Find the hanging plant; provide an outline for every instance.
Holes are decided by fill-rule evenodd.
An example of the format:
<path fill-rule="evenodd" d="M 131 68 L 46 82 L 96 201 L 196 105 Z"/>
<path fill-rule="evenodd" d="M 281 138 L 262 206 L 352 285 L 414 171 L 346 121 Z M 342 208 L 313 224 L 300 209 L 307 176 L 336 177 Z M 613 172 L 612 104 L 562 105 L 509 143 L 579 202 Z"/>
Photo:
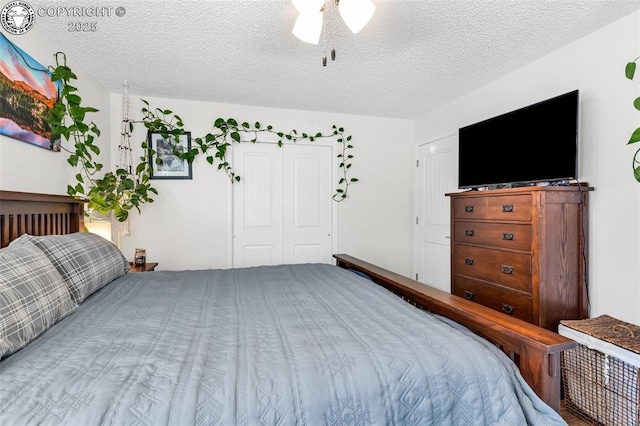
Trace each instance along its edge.
<path fill-rule="evenodd" d="M 638 148 L 634 154 L 632 160 L 632 167 L 635 179 L 640 183 L 640 148 Z M 632 61 L 627 63 L 625 69 L 625 75 L 629 80 L 633 80 L 636 70 L 636 64 L 640 57 L 638 57 Z M 640 126 L 632 134 L 627 144 L 632 144 L 636 143 L 640 141 Z M 636 110 L 640 111 L 640 97 L 638 97 L 634 100 L 633 104 Z"/>
<path fill-rule="evenodd" d="M 141 204 L 153 202 L 150 194 L 158 194 L 157 190 L 151 186 L 146 163 L 138 166 L 134 172 L 122 168 L 102 174 L 103 165 L 93 158 L 100 154 L 100 148 L 95 144 L 96 138 L 100 136 L 100 131 L 93 121 L 85 122 L 87 113 L 96 113 L 98 109 L 82 105 L 82 100 L 72 82 L 78 78 L 66 63 L 66 55 L 58 51 L 55 55 L 56 66 L 51 69 L 51 77 L 52 81 L 61 83 L 62 88 L 57 101 L 52 109 L 48 120 L 52 133 L 52 140 L 62 136 L 74 146 L 71 150 L 61 143 L 61 148 L 70 154 L 67 160 L 71 166 L 80 168 L 75 177 L 76 183 L 67 187 L 67 194 L 75 198 L 85 200 L 88 204 L 88 209 L 103 213 L 113 212 L 118 221 L 126 221 L 130 212 L 135 207 L 139 212 Z"/>
<path fill-rule="evenodd" d="M 93 121 L 87 121 L 87 114 L 98 112 L 96 108 L 85 106 L 73 82 L 77 77 L 66 63 L 66 55 L 60 51 L 55 54 L 56 67 L 50 67 L 52 81 L 61 83 L 62 89 L 48 119 L 52 134 L 51 139 L 63 138 L 72 144 L 72 149 L 61 143 L 61 149 L 69 153 L 68 163 L 79 170 L 75 177 L 76 183 L 67 187 L 68 195 L 88 202 L 88 210 L 106 214 L 112 212 L 118 221 L 126 221 L 132 209 L 140 211 L 142 204 L 154 202 L 152 196 L 158 195 L 157 189 L 152 186 L 150 180 L 152 168 L 147 159 L 151 156 L 159 162 L 156 152 L 148 144 L 146 140 L 141 144 L 145 154 L 135 168 L 120 168 L 102 174 L 104 166 L 95 159 L 100 153 L 100 149 L 95 143 L 101 132 Z M 349 152 L 353 147 L 350 135 L 345 135 L 344 128 L 333 125 L 331 133 L 300 133 L 295 129 L 287 133 L 274 130 L 272 125 L 262 126 L 258 121 L 251 126 L 247 121 L 240 124 L 234 118 L 214 120 L 214 131 L 194 140 L 197 146 L 184 153 L 175 152 L 180 157 L 192 163 L 198 155 L 205 155 L 208 162 L 225 171 L 232 183 L 239 182 L 242 178 L 236 174 L 227 157 L 227 150 L 232 144 L 247 140 L 256 144 L 260 132 L 277 135 L 279 146 L 304 140 L 311 142 L 323 138 L 334 138 L 341 147 L 338 157 L 340 177 L 332 199 L 339 201 L 346 199 L 350 184 L 359 180 L 349 176 L 353 155 Z M 160 133 L 165 140 L 178 141 L 178 137 L 185 132 L 183 121 L 174 111 L 158 108 L 152 109 L 146 100 L 141 100 L 146 105 L 142 109 L 142 121 L 128 121 L 129 131 L 133 133 L 134 125 L 142 123 L 148 131 Z"/>

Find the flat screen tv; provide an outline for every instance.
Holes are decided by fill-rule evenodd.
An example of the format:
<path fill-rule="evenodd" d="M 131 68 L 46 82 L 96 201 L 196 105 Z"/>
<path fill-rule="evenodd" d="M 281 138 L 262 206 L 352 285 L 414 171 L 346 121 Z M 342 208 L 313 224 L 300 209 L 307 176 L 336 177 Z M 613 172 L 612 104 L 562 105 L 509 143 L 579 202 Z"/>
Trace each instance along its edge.
<path fill-rule="evenodd" d="M 577 178 L 577 147 L 579 91 L 576 90 L 459 129 L 459 160 L 458 185 L 460 189 L 544 182 L 554 183 Z"/>

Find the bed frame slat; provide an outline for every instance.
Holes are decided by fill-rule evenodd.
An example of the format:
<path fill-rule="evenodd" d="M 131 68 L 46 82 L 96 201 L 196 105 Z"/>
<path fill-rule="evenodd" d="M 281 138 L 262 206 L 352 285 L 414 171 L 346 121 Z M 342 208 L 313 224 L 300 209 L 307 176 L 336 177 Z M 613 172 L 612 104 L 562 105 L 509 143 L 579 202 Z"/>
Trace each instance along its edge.
<path fill-rule="evenodd" d="M 59 195 L 37 194 L 9 191 L 0 191 L 0 247 L 5 247 L 12 241 L 25 233 L 33 235 L 58 235 L 78 232 L 84 229 L 83 208 L 83 202 L 70 197 Z"/>

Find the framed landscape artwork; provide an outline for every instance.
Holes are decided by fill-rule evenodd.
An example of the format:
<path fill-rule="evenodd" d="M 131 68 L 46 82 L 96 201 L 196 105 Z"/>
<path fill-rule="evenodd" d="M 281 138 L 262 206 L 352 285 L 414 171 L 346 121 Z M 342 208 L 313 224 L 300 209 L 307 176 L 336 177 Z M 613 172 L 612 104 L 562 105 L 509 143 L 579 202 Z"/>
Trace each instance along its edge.
<path fill-rule="evenodd" d="M 192 164 L 176 155 L 190 151 L 191 147 L 191 132 L 185 132 L 179 136 L 179 141 L 176 142 L 171 135 L 166 140 L 160 133 L 148 132 L 148 145 L 152 153 L 155 152 L 155 156 L 151 153 L 149 160 L 152 170 L 150 177 L 152 179 L 192 179 Z"/>
<path fill-rule="evenodd" d="M 41 147 L 55 151 L 60 151 L 60 140 L 51 141 L 51 130 L 46 120 L 47 115 L 56 102 L 61 85 L 57 82 L 52 82 L 47 67 L 42 65 L 21 49 L 10 42 L 4 37 L 0 37 L 0 134 Z"/>

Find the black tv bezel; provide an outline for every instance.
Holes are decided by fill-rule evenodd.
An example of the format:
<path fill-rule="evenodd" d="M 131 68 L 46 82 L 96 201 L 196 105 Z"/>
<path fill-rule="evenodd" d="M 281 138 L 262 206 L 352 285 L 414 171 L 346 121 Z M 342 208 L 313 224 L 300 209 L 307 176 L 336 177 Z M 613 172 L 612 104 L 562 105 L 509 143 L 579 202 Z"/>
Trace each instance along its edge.
<path fill-rule="evenodd" d="M 523 107 L 476 122 L 459 128 L 458 135 L 460 134 L 460 130 L 482 124 L 492 120 L 500 119 L 541 105 L 542 104 L 550 103 L 560 98 L 571 95 L 575 95 L 575 131 L 573 176 L 568 176 L 522 180 L 514 180 L 460 185 L 460 175 L 461 171 L 460 164 L 460 139 L 458 142 L 458 189 L 496 188 L 514 186 L 525 186 L 543 183 L 556 184 L 564 182 L 568 182 L 578 177 L 578 152 L 579 130 L 579 105 L 580 101 L 579 92 L 579 88 L 565 93 L 530 104 Z"/>

